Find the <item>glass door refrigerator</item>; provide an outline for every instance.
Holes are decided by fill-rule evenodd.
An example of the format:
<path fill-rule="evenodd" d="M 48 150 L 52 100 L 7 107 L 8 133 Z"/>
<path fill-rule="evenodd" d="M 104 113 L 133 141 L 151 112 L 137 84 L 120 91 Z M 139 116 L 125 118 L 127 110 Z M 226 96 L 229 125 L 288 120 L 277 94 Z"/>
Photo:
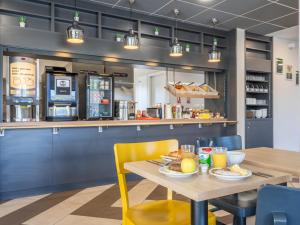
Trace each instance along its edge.
<path fill-rule="evenodd" d="M 87 95 L 86 103 L 87 101 L 86 110 L 86 117 L 88 120 L 107 119 L 113 119 L 113 106 L 114 94 L 113 79 L 113 75 L 101 74 L 88 74 L 86 78 L 86 82 L 87 88 L 86 87 Z"/>

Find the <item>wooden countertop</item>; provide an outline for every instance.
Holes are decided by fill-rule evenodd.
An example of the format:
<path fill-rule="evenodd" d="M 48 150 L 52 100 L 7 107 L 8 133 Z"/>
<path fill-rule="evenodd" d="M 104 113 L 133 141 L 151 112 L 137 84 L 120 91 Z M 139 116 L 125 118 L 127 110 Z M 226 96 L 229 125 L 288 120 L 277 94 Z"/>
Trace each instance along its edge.
<path fill-rule="evenodd" d="M 75 121 L 53 122 L 45 122 L 47 121 L 39 122 L 26 122 L 20 123 L 22 122 L 6 123 L 0 123 L 0 129 L 12 129 L 45 128 L 54 128 L 87 127 L 101 127 L 124 126 L 140 126 L 145 125 L 149 126 L 154 125 L 173 125 L 196 124 L 223 124 L 221 123 L 230 124 L 235 124 L 238 122 L 225 119 L 208 119 L 204 120 L 198 119 L 163 119 L 161 120 L 131 120 L 125 121 L 113 120 L 91 121 Z"/>
<path fill-rule="evenodd" d="M 171 178 L 164 175 L 159 172 L 159 166 L 151 163 L 147 161 L 139 161 L 137 162 L 130 162 L 124 164 L 124 168 L 149 180 L 156 183 L 168 188 L 176 192 L 196 201 L 200 201 L 212 199 L 236 193 L 257 189 L 263 185 L 268 184 L 278 184 L 288 182 L 290 179 L 290 175 L 285 173 L 243 163 L 241 167 L 249 169 L 253 172 L 260 172 L 272 175 L 267 178 L 258 176 L 254 174 L 249 178 L 244 180 L 231 182 L 219 180 L 207 174 L 203 175 L 199 174 L 187 178 L 181 179 Z"/>
<path fill-rule="evenodd" d="M 295 152 L 291 151 L 274 149 L 270 148 L 254 148 L 252 149 L 247 149 L 245 150 L 246 154 L 245 162 L 252 165 L 285 172 L 293 175 L 299 177 L 300 175 L 300 152 Z"/>

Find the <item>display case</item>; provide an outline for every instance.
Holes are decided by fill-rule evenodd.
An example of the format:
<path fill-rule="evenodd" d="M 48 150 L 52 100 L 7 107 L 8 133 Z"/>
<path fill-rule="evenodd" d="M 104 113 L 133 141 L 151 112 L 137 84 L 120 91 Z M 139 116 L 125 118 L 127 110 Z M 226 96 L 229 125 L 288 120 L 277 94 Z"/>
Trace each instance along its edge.
<path fill-rule="evenodd" d="M 91 73 L 87 74 L 86 81 L 86 93 L 87 91 L 86 98 L 86 118 L 90 120 L 95 119 L 113 119 L 113 106 L 114 96 L 113 77 L 112 75 Z"/>

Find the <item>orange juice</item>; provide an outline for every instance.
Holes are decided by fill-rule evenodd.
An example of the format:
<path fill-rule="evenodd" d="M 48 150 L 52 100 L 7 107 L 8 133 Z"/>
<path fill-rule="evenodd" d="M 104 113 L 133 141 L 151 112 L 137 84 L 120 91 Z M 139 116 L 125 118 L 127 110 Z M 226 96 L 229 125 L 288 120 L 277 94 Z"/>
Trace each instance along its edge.
<path fill-rule="evenodd" d="M 227 166 L 227 154 L 225 149 L 221 148 L 216 148 L 212 155 L 213 164 L 215 168 L 226 168 Z"/>

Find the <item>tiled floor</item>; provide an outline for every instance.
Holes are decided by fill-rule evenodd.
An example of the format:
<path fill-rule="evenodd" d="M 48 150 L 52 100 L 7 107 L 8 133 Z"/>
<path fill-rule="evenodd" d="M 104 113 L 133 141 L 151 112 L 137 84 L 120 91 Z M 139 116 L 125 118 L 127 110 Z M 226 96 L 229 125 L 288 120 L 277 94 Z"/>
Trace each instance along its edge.
<path fill-rule="evenodd" d="M 121 225 L 121 203 L 119 197 L 119 190 L 117 184 L 112 184 L 77 190 L 36 196 L 17 199 L 4 202 L 0 205 L 0 225 Z M 143 180 L 139 182 L 132 182 L 128 184 L 129 197 L 131 205 L 138 204 L 146 201 L 166 198 L 166 189 L 147 180 Z M 232 224 L 232 216 L 224 211 L 219 211 L 215 213 L 218 219 L 226 224 Z M 246 225 L 255 225 L 255 218 L 250 218 Z M 174 194 L 174 199 L 187 200 L 182 196 Z M 294 187 L 300 187 L 299 183 L 291 183 L 290 185 Z"/>

